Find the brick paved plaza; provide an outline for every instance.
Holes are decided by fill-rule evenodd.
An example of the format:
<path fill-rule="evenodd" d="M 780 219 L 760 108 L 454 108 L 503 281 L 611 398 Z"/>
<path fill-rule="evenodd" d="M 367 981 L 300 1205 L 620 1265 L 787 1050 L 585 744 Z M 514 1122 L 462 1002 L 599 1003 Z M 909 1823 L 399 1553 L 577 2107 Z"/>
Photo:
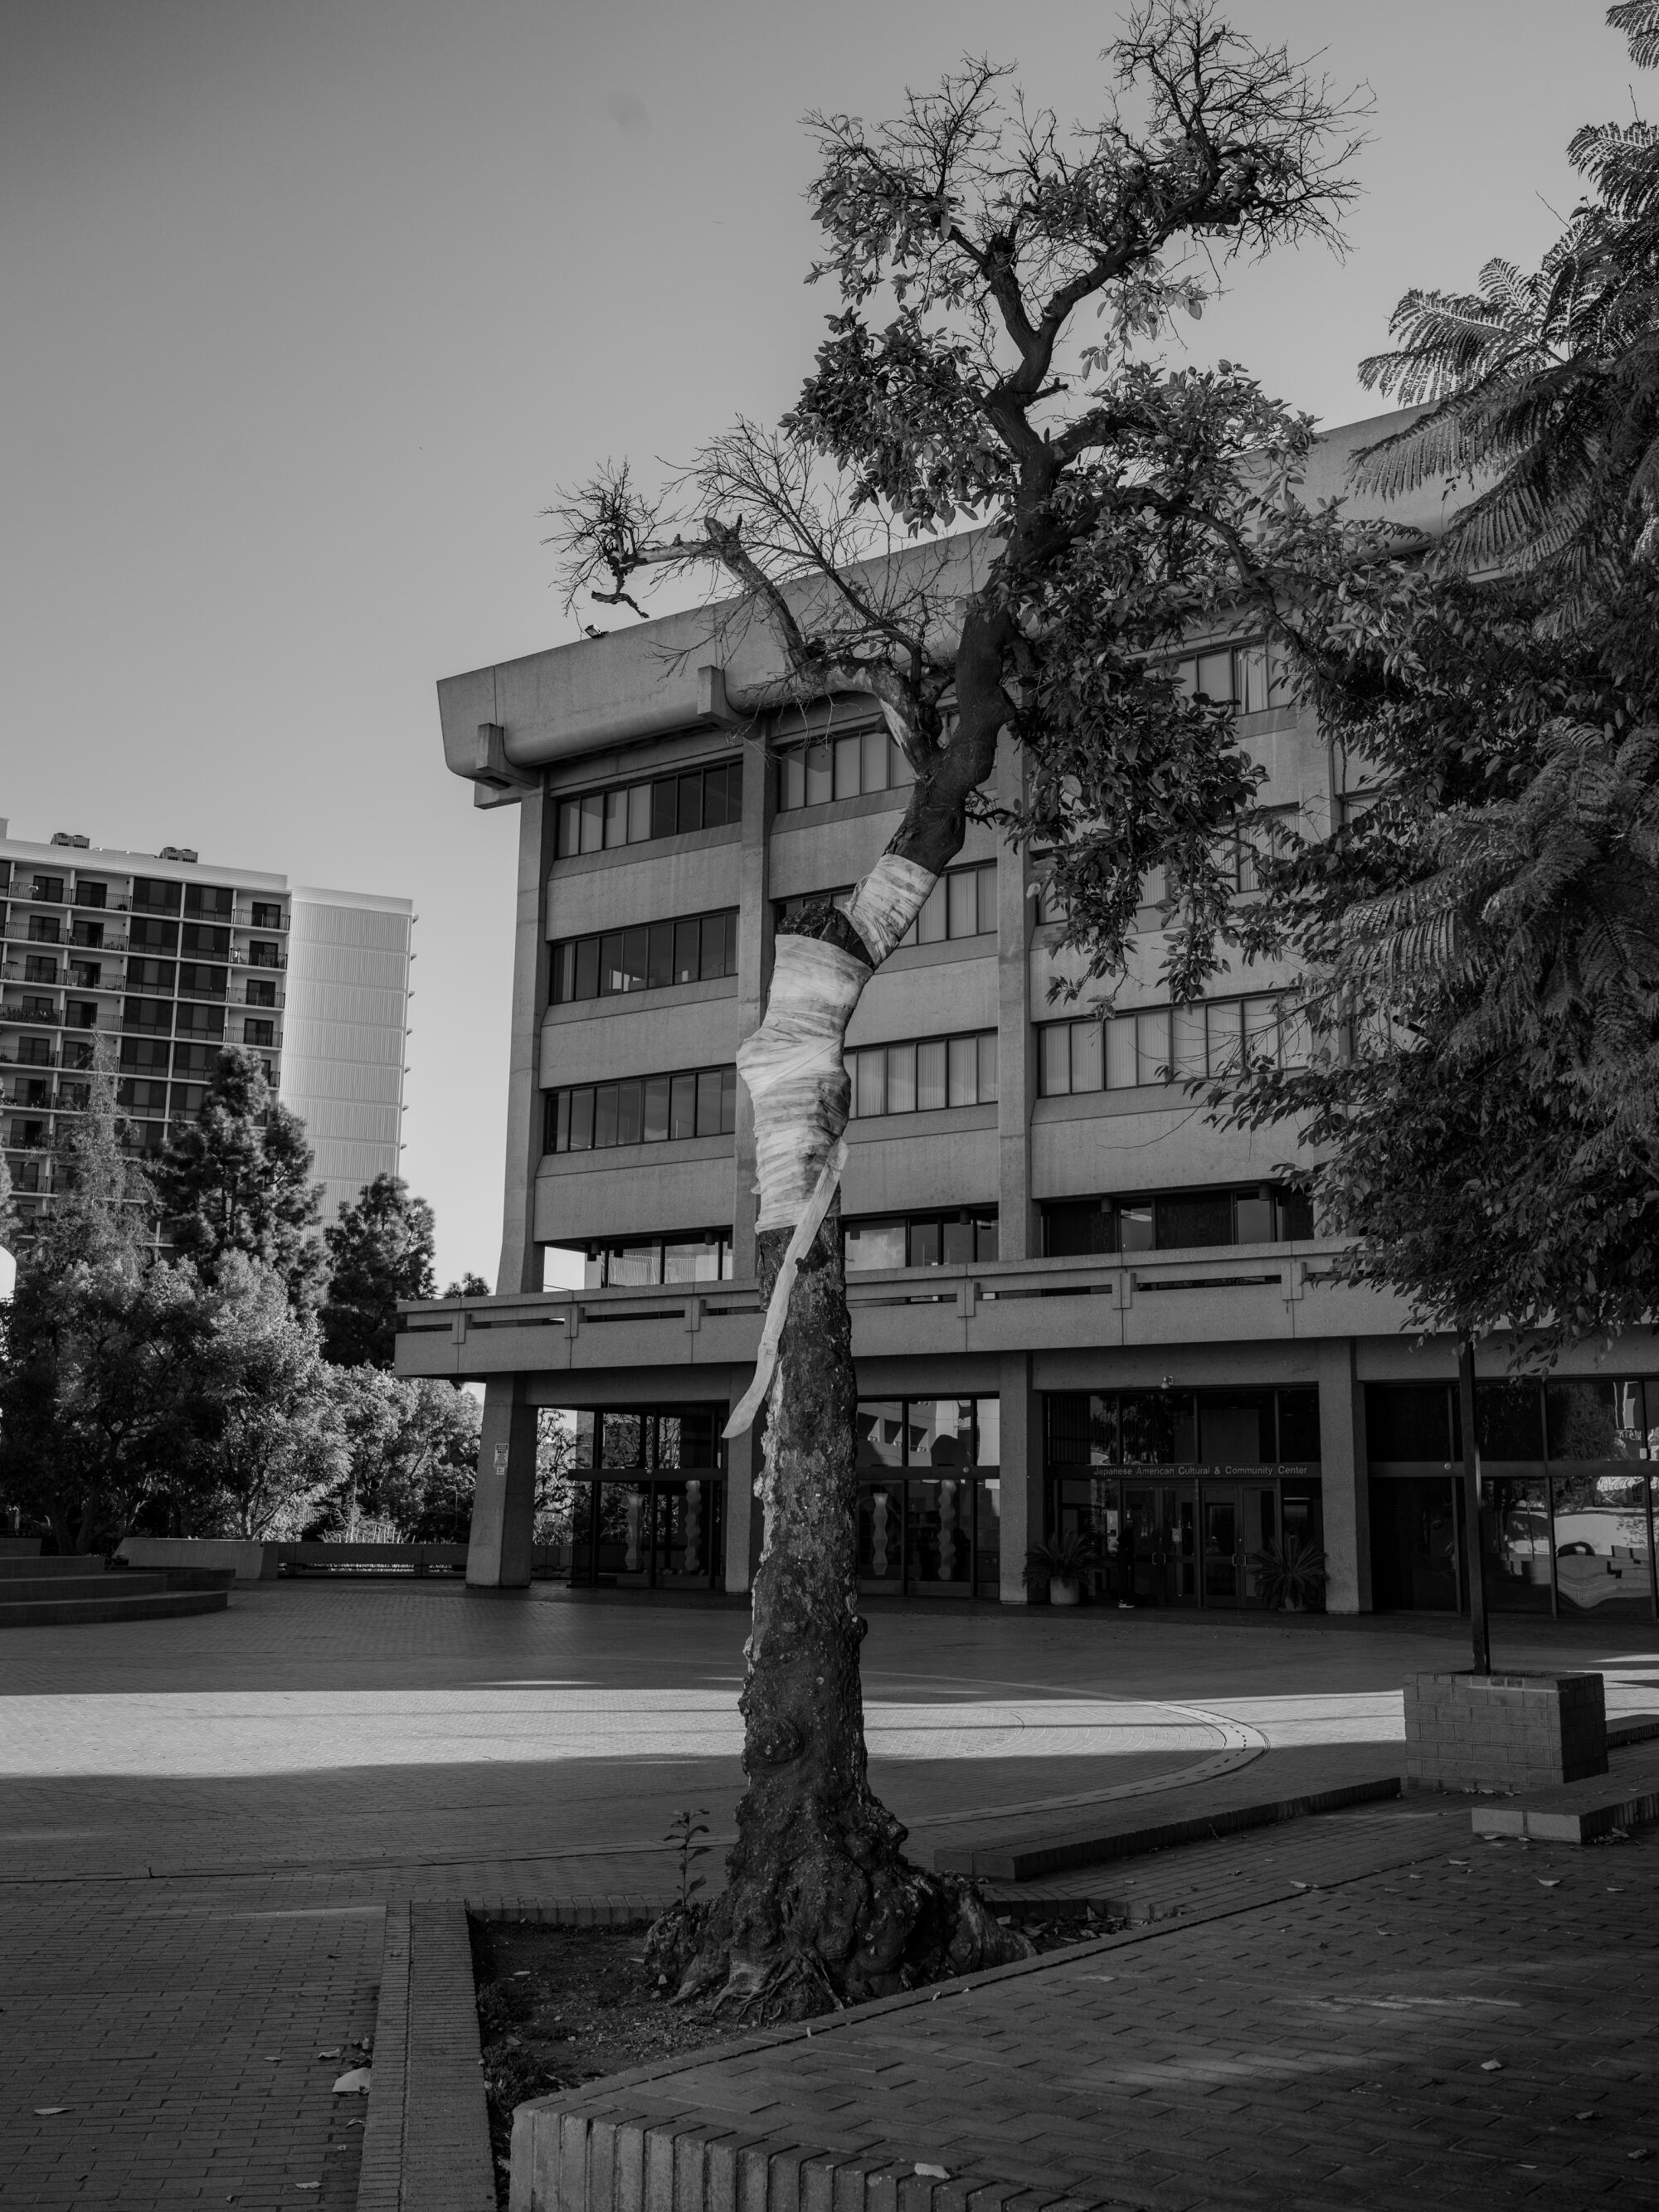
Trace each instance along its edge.
<path fill-rule="evenodd" d="M 745 1619 L 739 1610 L 582 1601 L 547 1589 L 522 1600 L 409 1585 L 239 1591 L 227 1613 L 179 1621 L 12 1632 L 0 1656 L 0 2202 L 27 2206 L 434 2206 L 446 2200 L 362 2159 L 380 2104 L 330 2094 L 355 2039 L 374 2037 L 401 1929 L 414 1928 L 418 1987 L 423 1909 L 456 1901 L 661 1891 L 665 1814 L 705 1803 L 725 1833 L 739 1780 L 735 1699 Z M 1095 2199 L 1139 2203 L 1653 2200 L 1659 2165 L 1628 2154 L 1659 2146 L 1651 2020 L 1659 1929 L 1659 1848 L 1646 1841 L 1583 1852 L 1472 1844 L 1466 1812 L 1417 1798 L 1162 1854 L 1091 1875 L 1151 1924 L 988 1994 L 852 2020 L 672 2085 L 678 2107 L 714 2096 L 727 2123 L 770 2136 L 780 2112 L 878 2132 L 907 2112 L 903 2150 L 1050 2200 L 1095 2172 Z M 1462 1663 L 1457 1626 L 977 1614 L 921 1608 L 877 1619 L 866 1650 L 874 1775 L 924 1852 L 1098 1805 L 1200 1803 L 1295 1775 L 1398 1772 L 1401 1675 Z M 1609 1712 L 1659 1708 L 1659 1638 L 1575 1646 L 1572 1663 L 1609 1663 Z M 1562 1663 L 1561 1648 L 1503 1657 Z"/>

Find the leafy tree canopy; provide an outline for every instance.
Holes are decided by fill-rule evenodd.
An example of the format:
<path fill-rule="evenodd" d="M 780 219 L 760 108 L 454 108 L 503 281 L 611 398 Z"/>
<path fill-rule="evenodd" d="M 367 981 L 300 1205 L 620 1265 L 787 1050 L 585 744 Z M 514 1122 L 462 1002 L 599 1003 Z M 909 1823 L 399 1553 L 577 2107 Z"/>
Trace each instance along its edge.
<path fill-rule="evenodd" d="M 321 1188 L 312 1182 L 313 1158 L 301 1120 L 274 1097 L 258 1056 L 234 1046 L 220 1053 L 195 1122 L 174 1129 L 155 1176 L 166 1234 L 176 1255 L 191 1261 L 204 1280 L 213 1282 L 227 1254 L 234 1251 L 282 1274 L 295 1305 L 314 1304 L 321 1287 L 325 1256 L 317 1241 L 307 1233 L 319 1219 Z"/>
<path fill-rule="evenodd" d="M 384 1172 L 365 1186 L 355 1203 L 341 1203 L 338 1219 L 323 1231 L 331 1267 L 328 1289 L 320 1316 L 325 1356 L 339 1365 L 391 1367 L 394 1357 L 398 1301 L 434 1297 L 434 1215 L 427 1202 L 411 1194 L 403 1179 Z"/>

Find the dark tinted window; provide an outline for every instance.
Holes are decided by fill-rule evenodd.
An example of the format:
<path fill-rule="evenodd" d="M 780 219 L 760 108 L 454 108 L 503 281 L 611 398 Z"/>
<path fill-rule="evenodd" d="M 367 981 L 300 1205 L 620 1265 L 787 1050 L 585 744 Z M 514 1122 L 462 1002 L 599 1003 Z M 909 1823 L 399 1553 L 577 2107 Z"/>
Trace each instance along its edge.
<path fill-rule="evenodd" d="M 1316 1388 L 1283 1389 L 1278 1393 L 1279 1455 L 1282 1462 L 1294 1463 L 1320 1461 L 1321 1452 L 1318 1391 Z"/>
<path fill-rule="evenodd" d="M 185 887 L 184 910 L 188 915 L 229 916 L 233 910 L 234 895 L 230 887 L 196 884 L 192 884 Z"/>
<path fill-rule="evenodd" d="M 182 941 L 185 951 L 224 958 L 229 951 L 229 930 L 210 924 L 187 922 L 183 927 Z"/>
<path fill-rule="evenodd" d="M 1085 1257 L 1109 1253 L 1115 1247 L 1115 1215 L 1094 1200 L 1053 1204 L 1043 1208 L 1045 1256 L 1055 1257 Z"/>
<path fill-rule="evenodd" d="M 1449 1416 L 1450 1390 L 1446 1383 L 1364 1385 L 1368 1456 L 1374 1462 L 1430 1461 L 1444 1464 L 1453 1449 Z"/>
<path fill-rule="evenodd" d="M 182 886 L 178 882 L 138 878 L 134 881 L 133 901 L 134 908 L 145 908 L 161 913 L 176 915 L 180 911 Z"/>
<path fill-rule="evenodd" d="M 1233 1236 L 1233 1208 L 1231 1193 L 1222 1192 L 1182 1194 L 1157 1200 L 1157 1244 L 1159 1249 L 1172 1249 L 1230 1243 Z"/>
<path fill-rule="evenodd" d="M 1482 1455 L 1498 1460 L 1539 1460 L 1543 1456 L 1540 1387 L 1536 1379 L 1511 1377 L 1476 1384 L 1477 1439 Z"/>
<path fill-rule="evenodd" d="M 130 945 L 135 949 L 143 948 L 169 951 L 177 951 L 179 942 L 179 924 L 136 914 L 131 919 L 129 932 Z"/>

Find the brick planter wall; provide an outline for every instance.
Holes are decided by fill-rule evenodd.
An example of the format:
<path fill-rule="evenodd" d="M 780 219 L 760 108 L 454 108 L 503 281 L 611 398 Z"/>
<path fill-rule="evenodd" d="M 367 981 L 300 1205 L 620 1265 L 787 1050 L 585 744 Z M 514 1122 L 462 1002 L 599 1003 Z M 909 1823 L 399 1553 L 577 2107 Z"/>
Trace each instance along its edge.
<path fill-rule="evenodd" d="M 1478 1676 L 1469 1673 L 1426 1674 L 1408 1677 L 1404 1688 L 1408 1784 L 1457 1790 L 1510 1793 L 1546 1788 L 1605 1773 L 1607 1770 L 1604 1682 L 1600 1673 L 1512 1674 Z"/>

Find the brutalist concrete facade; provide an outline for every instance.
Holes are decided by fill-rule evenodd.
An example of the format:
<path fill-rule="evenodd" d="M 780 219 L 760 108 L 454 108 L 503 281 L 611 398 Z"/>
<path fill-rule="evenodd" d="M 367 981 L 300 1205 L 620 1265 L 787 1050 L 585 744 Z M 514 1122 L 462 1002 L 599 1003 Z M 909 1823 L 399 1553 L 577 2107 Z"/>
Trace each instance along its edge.
<path fill-rule="evenodd" d="M 865 993 L 848 1049 L 892 1048 L 893 1097 L 873 1086 L 852 1125 L 842 1211 L 862 1241 L 848 1279 L 867 1459 L 860 1573 L 864 1588 L 1024 1602 L 1026 1549 L 1052 1527 L 1089 1525 L 1116 1548 L 1092 1595 L 1203 1606 L 1253 1601 L 1261 1546 L 1274 1532 L 1323 1545 L 1332 1610 L 1372 1605 L 1371 1486 L 1402 1474 L 1367 1451 L 1367 1389 L 1453 1377 L 1452 1346 L 1417 1340 L 1395 1302 L 1334 1281 L 1334 1251 L 1272 1197 L 1291 1138 L 1218 1131 L 1180 1082 L 1157 1078 L 1194 1023 L 1166 1006 L 1158 915 L 1151 903 L 1106 1029 L 1060 1053 L 1049 1025 L 1085 1012 L 1052 996 L 1071 975 L 1041 914 L 1041 863 L 975 824 L 960 857 L 966 922 L 896 951 Z M 507 1586 L 530 1578 L 536 1413 L 547 1406 L 614 1417 L 636 1460 L 606 1506 L 595 1476 L 590 1549 L 572 1572 L 746 1588 L 757 1551 L 751 1436 L 698 1461 L 690 1502 L 666 1495 L 685 1471 L 686 1407 L 722 1413 L 746 1387 L 760 1323 L 754 1277 L 752 1132 L 740 1086 L 729 1095 L 730 1126 L 693 1119 L 647 1127 L 665 1079 L 703 1070 L 711 1098 L 763 1006 L 779 910 L 792 899 L 852 885 L 883 850 L 902 804 L 868 702 L 842 698 L 753 720 L 727 703 L 779 672 L 764 631 L 752 625 L 723 659 L 702 613 L 655 621 L 446 679 L 438 689 L 447 763 L 483 806 L 519 809 L 518 894 L 501 1261 L 494 1296 L 413 1309 L 399 1340 L 398 1371 L 483 1380 L 487 1399 L 470 1576 Z M 1261 799 L 1323 833 L 1363 796 L 1364 772 L 1237 662 L 1239 730 L 1266 772 Z M 733 917 L 722 973 L 654 981 L 623 934 L 720 914 Z M 659 1239 L 657 1270 L 573 1291 L 543 1289 L 548 1247 L 600 1251 Z M 1210 986 L 1204 1022 L 1245 1021 L 1293 980 L 1290 971 L 1231 967 Z M 981 1053 L 975 1100 L 921 1106 L 919 1040 Z M 1316 452 L 1310 495 L 1341 491 L 1351 458 L 1387 421 L 1333 433 Z M 696 829 L 652 811 L 677 777 L 730 797 Z M 1116 1249 L 1079 1250 L 1060 1209 L 1102 1200 Z M 594 943 L 641 986 L 585 994 L 570 982 Z M 1426 1466 L 1445 1492 L 1449 1603 L 1462 1562 L 1447 1445 Z M 699 1234 L 722 1239 L 720 1268 L 672 1270 Z M 1016 798 L 1023 764 L 1006 747 L 997 766 L 997 795 Z M 1431 534 L 1441 520 L 1437 493 L 1398 519 Z M 966 589 L 976 551 L 969 538 L 953 555 Z M 810 739 L 815 769 L 784 757 Z M 1194 658 L 1237 645 L 1194 639 Z"/>

